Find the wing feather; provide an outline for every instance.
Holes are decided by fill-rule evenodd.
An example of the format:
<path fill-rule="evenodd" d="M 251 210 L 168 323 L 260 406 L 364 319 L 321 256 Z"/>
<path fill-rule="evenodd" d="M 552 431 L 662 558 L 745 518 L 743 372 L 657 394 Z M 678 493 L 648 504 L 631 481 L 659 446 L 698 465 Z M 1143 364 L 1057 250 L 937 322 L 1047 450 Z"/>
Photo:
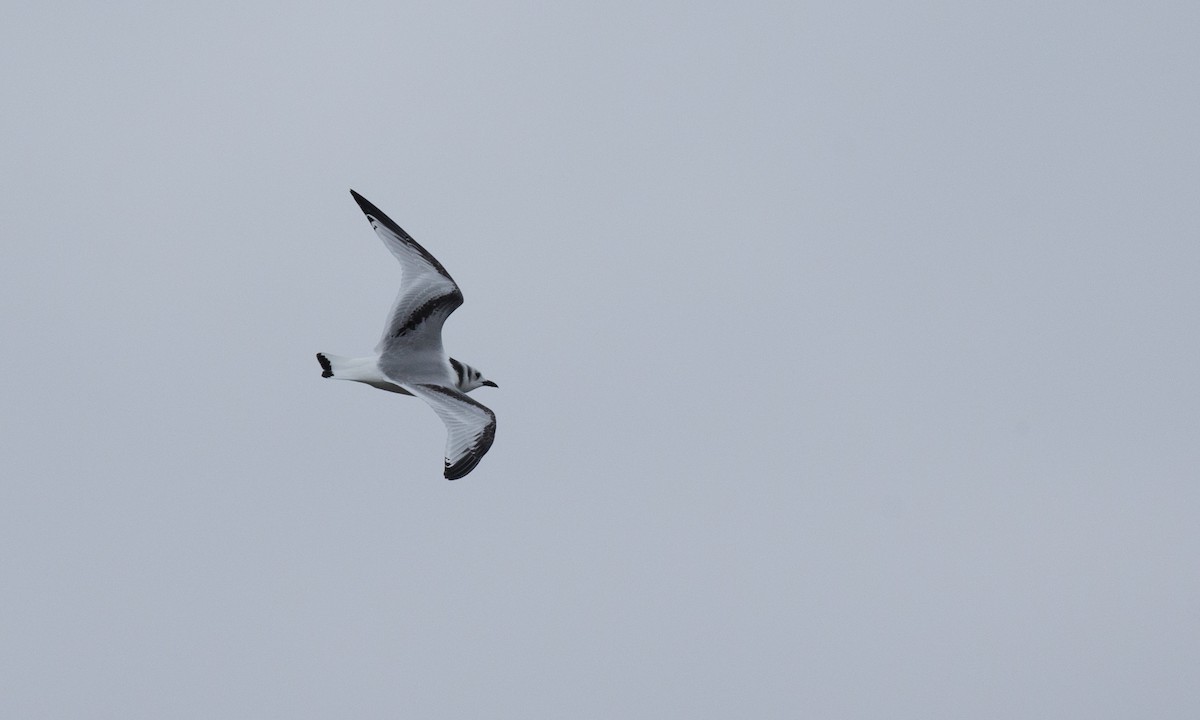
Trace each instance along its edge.
<path fill-rule="evenodd" d="M 449 480 L 459 479 L 472 471 L 491 447 L 495 437 L 496 419 L 493 411 L 454 388 L 433 384 L 406 384 L 402 386 L 422 399 L 437 413 L 446 426 L 448 435 L 445 456 L 445 477 Z"/>
<path fill-rule="evenodd" d="M 460 289 L 439 261 L 377 207 L 351 189 L 352 195 L 387 249 L 399 260 L 402 270 L 401 287 L 389 315 L 383 335 L 376 349 L 382 354 L 404 343 L 409 349 L 442 352 L 441 329 L 447 317 L 464 302 Z"/>

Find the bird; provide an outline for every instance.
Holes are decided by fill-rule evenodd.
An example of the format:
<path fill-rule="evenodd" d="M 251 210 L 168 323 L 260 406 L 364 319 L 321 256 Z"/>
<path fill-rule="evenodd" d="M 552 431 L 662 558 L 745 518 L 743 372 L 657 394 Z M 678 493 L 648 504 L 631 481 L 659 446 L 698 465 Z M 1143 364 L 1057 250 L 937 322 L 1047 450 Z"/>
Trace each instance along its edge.
<path fill-rule="evenodd" d="M 316 354 L 324 377 L 364 383 L 383 390 L 417 397 L 425 401 L 443 421 L 447 430 L 444 475 L 447 480 L 458 480 L 474 470 L 493 443 L 496 429 L 496 416 L 492 410 L 466 394 L 480 387 L 499 387 L 477 369 L 446 354 L 442 340 L 442 328 L 448 316 L 464 302 L 462 291 L 439 261 L 390 218 L 364 197 L 351 189 L 352 196 L 385 246 L 401 264 L 401 287 L 389 313 L 384 332 L 372 355 L 361 357 L 345 357 L 323 352 Z"/>

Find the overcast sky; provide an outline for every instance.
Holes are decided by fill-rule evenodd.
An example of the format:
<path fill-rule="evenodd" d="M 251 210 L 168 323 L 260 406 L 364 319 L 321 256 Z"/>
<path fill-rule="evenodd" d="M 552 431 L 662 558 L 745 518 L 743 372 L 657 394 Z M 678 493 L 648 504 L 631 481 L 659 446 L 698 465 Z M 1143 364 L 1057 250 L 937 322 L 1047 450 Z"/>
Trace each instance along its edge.
<path fill-rule="evenodd" d="M 0 11 L 3 244 L 0 248 L 0 716 L 8 718 L 913 718 L 1194 718 L 1200 716 L 1200 107 L 1200 5 L 1154 2 L 868 2 L 10 3 Z M 347 192 L 352 187 L 386 211 L 447 266 L 467 299 L 446 325 L 446 348 L 500 384 L 472 393 L 498 414 L 496 444 L 473 474 L 452 484 L 441 478 L 445 428 L 422 402 L 322 377 L 314 353 L 367 354 L 380 334 L 400 273 Z"/>

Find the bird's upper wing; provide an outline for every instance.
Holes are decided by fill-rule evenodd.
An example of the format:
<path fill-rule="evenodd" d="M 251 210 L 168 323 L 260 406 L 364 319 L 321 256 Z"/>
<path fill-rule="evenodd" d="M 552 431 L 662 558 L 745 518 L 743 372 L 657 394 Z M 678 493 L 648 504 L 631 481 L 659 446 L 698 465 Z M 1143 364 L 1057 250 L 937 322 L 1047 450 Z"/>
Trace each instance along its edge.
<path fill-rule="evenodd" d="M 445 476 L 449 481 L 461 478 L 473 470 L 492 445 L 496 427 L 495 414 L 488 408 L 456 389 L 442 385 L 413 383 L 402 385 L 411 393 L 427 402 L 443 421 L 448 433 L 445 457 Z"/>
<path fill-rule="evenodd" d="M 402 267 L 401 287 L 390 313 L 384 334 L 375 350 L 383 354 L 402 345 L 411 351 L 429 351 L 442 352 L 441 330 L 445 320 L 463 301 L 462 293 L 440 262 L 421 246 L 405 231 L 375 206 L 352 189 L 352 195 L 387 248 L 399 261 Z"/>

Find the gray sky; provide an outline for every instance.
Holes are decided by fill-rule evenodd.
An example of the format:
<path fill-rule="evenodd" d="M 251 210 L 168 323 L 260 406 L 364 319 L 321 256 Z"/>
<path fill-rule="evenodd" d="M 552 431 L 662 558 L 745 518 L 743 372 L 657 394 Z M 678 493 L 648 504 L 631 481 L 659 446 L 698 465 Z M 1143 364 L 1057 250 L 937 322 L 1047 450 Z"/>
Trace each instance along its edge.
<path fill-rule="evenodd" d="M 1193 2 L 433 3 L 427 4 L 11 3 L 0 14 L 3 148 L 0 418 L 0 716 L 18 718 L 1193 718 L 1200 714 L 1200 380 L 1200 133 L 1200 11 Z M 347 192 L 351 186 L 380 206 L 446 264 L 468 299 L 446 326 L 447 348 L 501 385 L 474 393 L 500 417 L 496 443 L 475 473 L 454 484 L 441 479 L 444 427 L 424 404 L 365 387 L 322 381 L 314 352 L 367 353 L 380 332 L 400 274 Z"/>

